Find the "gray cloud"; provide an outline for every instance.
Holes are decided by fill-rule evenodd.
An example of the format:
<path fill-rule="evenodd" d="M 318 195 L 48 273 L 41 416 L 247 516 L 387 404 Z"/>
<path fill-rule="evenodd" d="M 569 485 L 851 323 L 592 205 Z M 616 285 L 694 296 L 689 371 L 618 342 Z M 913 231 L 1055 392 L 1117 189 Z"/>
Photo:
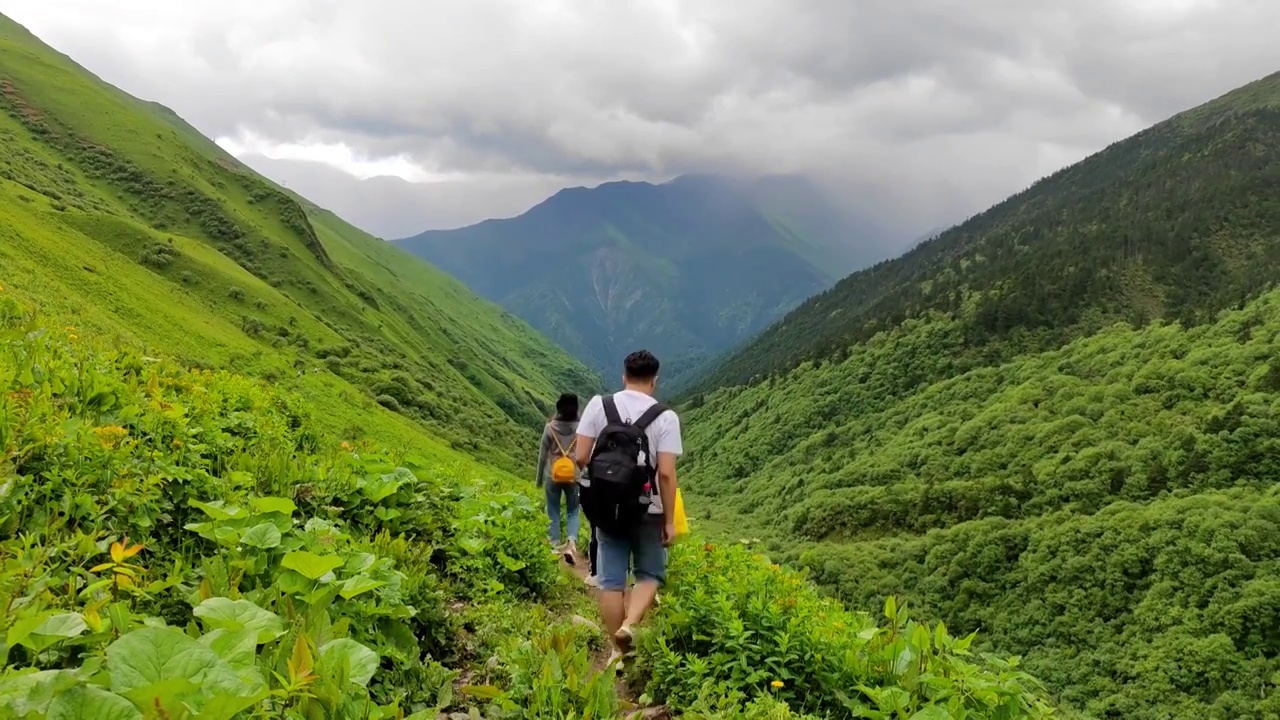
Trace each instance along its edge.
<path fill-rule="evenodd" d="M 1280 48 L 1271 37 L 1280 25 L 1280 4 L 1270 0 L 609 0 L 438 0 L 434 2 L 309 0 L 131 0 L 0 0 L 0 8 L 108 80 L 136 94 L 165 103 L 212 137 L 258 137 L 264 144 L 343 145 L 370 160 L 400 157 L 450 181 L 418 185 L 357 179 L 346 173 L 313 172 L 294 162 L 258 162 L 268 174 L 307 183 L 311 197 L 383 235 L 518 212 L 561 184 L 589 184 L 621 176 L 659 179 L 690 171 L 806 172 L 840 186 L 849 199 L 906 237 L 977 211 L 1052 171 L 1136 130 L 1280 68 Z"/>

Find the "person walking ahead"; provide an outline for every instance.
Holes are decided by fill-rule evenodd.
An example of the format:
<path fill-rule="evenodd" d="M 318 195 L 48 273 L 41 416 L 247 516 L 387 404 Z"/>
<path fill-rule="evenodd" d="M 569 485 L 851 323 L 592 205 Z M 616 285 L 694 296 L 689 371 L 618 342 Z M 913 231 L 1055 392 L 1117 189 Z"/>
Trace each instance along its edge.
<path fill-rule="evenodd" d="M 615 649 L 609 660 L 621 666 L 622 659 L 631 653 L 634 643 L 633 628 L 643 620 L 666 576 L 666 548 L 675 538 L 674 514 L 676 487 L 676 458 L 682 454 L 680 422 L 676 413 L 654 399 L 660 364 L 655 356 L 644 350 L 629 354 L 624 363 L 623 390 L 612 395 L 594 397 L 587 406 L 579 423 L 576 456 L 579 465 L 586 467 L 590 485 L 584 489 L 583 507 L 598 537 L 598 578 L 602 619 L 608 632 L 613 636 Z M 630 568 L 635 580 L 628 606 L 623 603 Z"/>
<path fill-rule="evenodd" d="M 574 449 L 577 441 L 578 415 L 578 398 L 576 394 L 563 393 L 557 401 L 555 415 L 546 425 L 541 439 L 536 482 L 539 487 L 545 485 L 546 510 L 549 520 L 549 540 L 554 550 L 572 565 L 576 562 L 576 541 L 579 531 L 579 495 L 577 482 L 579 471 L 575 460 Z M 561 543 L 561 519 L 562 499 L 566 517 L 567 542 Z"/>

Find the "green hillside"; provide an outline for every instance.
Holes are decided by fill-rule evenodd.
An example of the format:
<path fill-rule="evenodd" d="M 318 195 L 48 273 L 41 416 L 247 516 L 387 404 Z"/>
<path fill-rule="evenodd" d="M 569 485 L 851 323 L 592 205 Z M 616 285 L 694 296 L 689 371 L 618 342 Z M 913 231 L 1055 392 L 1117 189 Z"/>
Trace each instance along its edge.
<path fill-rule="evenodd" d="M 1121 320 L 1141 324 L 1157 318 L 1193 324 L 1211 321 L 1217 311 L 1251 297 L 1280 274 L 1280 202 L 1273 191 L 1280 180 L 1280 76 L 1279 72 L 1159 124 L 1057 173 L 899 257 L 852 275 L 797 308 L 700 380 L 696 390 L 705 391 L 787 371 L 804 361 L 840 357 L 849 345 L 931 311 L 961 313 L 968 345 L 963 360 L 975 366 L 1029 351 L 1048 349 Z"/>
<path fill-rule="evenodd" d="M 899 593 L 914 600 L 920 613 L 962 632 L 982 631 L 988 650 L 1019 654 L 1057 697 L 1091 717 L 1135 719 L 1273 717 L 1280 712 L 1280 494 L 1280 213 L 1270 189 L 1280 186 L 1280 80 L 1277 74 L 1175 118 L 1063 171 L 891 263 L 852 276 L 782 321 L 722 369 L 720 381 L 758 380 L 693 396 L 683 418 L 690 450 L 683 477 L 705 519 L 730 537 L 758 538 L 850 604 L 865 605 Z"/>
<path fill-rule="evenodd" d="M 612 182 L 593 188 L 568 188 L 516 218 L 487 221 L 462 229 L 426 232 L 396 244 L 432 263 L 518 315 L 612 382 L 623 356 L 643 346 L 664 360 L 664 387 L 670 389 L 709 360 L 744 341 L 808 297 L 830 286 L 842 275 L 879 259 L 883 239 L 872 229 L 843 216 L 816 186 L 801 177 L 784 176 L 742 180 L 716 176 L 683 176 L 661 185 L 638 182 Z"/>
<path fill-rule="evenodd" d="M 0 283 L 39 301 L 47 312 L 93 331 L 117 334 L 192 362 L 263 372 L 291 386 L 340 388 L 341 405 L 372 407 L 376 403 L 429 426 L 434 434 L 456 447 L 511 468 L 529 462 L 521 456 L 552 401 L 562 389 L 592 390 L 600 381 L 514 317 L 475 297 L 456 281 L 276 187 L 231 158 L 165 108 L 131 98 L 91 76 L 8 20 L 0 20 Z M 361 437 L 366 424 L 345 407 L 335 407 L 326 419 L 351 438 Z"/>
<path fill-rule="evenodd" d="M 805 366 L 773 381 L 713 394 L 684 420 L 692 453 L 685 477 L 714 522 L 736 535 L 758 536 L 851 604 L 866 605 L 894 592 L 914 599 L 922 612 L 961 632 L 981 630 L 992 649 L 1026 655 L 1026 667 L 1065 699 L 1099 718 L 1268 717 L 1279 710 L 1280 531 L 1280 295 L 1278 290 L 1195 330 L 1162 323 L 1139 330 L 1118 326 L 1055 350 L 919 386 L 917 378 L 948 373 L 949 357 L 964 346 L 964 324 L 940 316 L 913 322 L 852 349 L 845 361 Z"/>
<path fill-rule="evenodd" d="M 521 323 L 435 271 L 252 174 L 167 110 L 110 88 L 0 16 L 0 469 L 0 717 L 18 720 L 349 720 L 433 720 L 441 716 L 527 719 L 631 717 L 639 699 L 654 712 L 699 720 L 884 717 L 1055 718 L 1041 686 L 1011 659 L 974 653 L 974 636 L 954 636 L 941 624 L 917 622 L 906 605 L 888 601 L 875 616 L 820 597 L 817 589 L 747 547 L 717 548 L 690 537 L 672 549 L 671 581 L 623 684 L 602 664 L 606 653 L 581 584 L 547 550 L 540 497 L 525 471 L 536 454 L 534 430 L 549 400 L 566 387 L 589 389 L 600 381 Z"/>

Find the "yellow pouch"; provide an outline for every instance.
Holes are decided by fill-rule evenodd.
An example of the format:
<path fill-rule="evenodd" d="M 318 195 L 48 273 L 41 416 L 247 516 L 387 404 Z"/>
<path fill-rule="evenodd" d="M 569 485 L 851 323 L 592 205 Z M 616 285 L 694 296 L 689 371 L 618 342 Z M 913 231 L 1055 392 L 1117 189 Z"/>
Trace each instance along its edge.
<path fill-rule="evenodd" d="M 677 536 L 683 535 L 689 533 L 689 527 L 688 518 L 684 507 L 683 498 L 679 488 L 677 488 L 677 492 L 675 497 L 674 518 L 675 531 Z"/>

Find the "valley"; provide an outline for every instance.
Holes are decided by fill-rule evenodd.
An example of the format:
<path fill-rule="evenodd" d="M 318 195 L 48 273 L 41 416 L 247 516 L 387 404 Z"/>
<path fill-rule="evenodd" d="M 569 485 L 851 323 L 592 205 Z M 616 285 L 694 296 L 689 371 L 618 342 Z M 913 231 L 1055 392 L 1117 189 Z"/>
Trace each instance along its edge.
<path fill-rule="evenodd" d="M 857 610 L 824 597 L 802 576 L 747 548 L 684 539 L 671 550 L 673 582 L 623 677 L 598 662 L 603 644 L 588 593 L 547 548 L 545 516 L 532 477 L 538 430 L 559 391 L 595 392 L 604 380 L 523 322 L 437 270 L 250 171 L 168 109 L 122 93 L 0 15 L 0 608 L 0 717 L 30 720 L 69 718 L 235 720 L 251 718 L 432 720 L 450 713 L 492 718 L 679 716 L 693 718 L 804 718 L 880 711 L 1046 719 L 1054 711 L 1043 685 L 999 657 L 975 657 L 973 642 L 892 602 Z"/>
<path fill-rule="evenodd" d="M 961 632 L 980 631 L 986 648 L 1017 655 L 1067 706 L 1096 718 L 1270 717 L 1279 711 L 1277 621 L 1280 556 L 1275 542 L 1280 418 L 1280 209 L 1269 192 L 1280 178 L 1280 75 L 1273 75 L 1122 141 L 891 261 L 853 275 L 799 307 L 727 361 L 683 406 L 691 449 L 684 478 L 694 510 L 721 536 L 756 538 L 845 602 L 862 607 L 898 595 Z"/>
<path fill-rule="evenodd" d="M 0 608 L 0 718 L 374 719 L 679 717 L 702 720 L 1117 718 L 1146 720 L 1280 717 L 1280 178 L 1280 74 L 1272 74 L 1121 140 L 890 259 L 884 232 L 799 175 L 683 175 L 663 184 L 620 182 L 566 189 L 519 216 L 386 242 L 251 170 L 166 107 L 125 94 L 0 15 Z M 538 433 L 561 391 L 589 396 L 617 383 L 618 359 L 641 344 L 664 359 L 663 390 L 678 408 L 685 434 L 680 473 L 694 529 L 670 549 L 671 581 L 621 675 L 608 668 L 590 593 L 547 547 L 543 493 L 533 482 Z"/>

